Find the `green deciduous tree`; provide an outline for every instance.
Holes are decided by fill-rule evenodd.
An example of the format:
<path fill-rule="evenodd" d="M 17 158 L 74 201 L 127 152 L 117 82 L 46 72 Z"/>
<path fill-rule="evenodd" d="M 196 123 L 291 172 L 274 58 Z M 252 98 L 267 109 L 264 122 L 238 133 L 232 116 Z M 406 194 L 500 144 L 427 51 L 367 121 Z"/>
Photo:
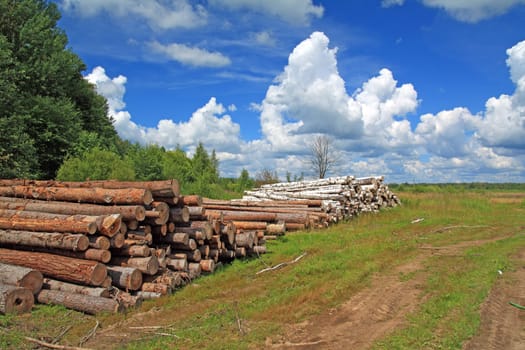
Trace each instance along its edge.
<path fill-rule="evenodd" d="M 8 127 L 1 130 L 12 132 L 20 137 L 0 137 L 0 158 L 3 166 L 10 170 L 2 170 L 1 176 L 18 177 L 27 177 L 27 166 L 34 177 L 53 178 L 60 165 L 67 155 L 75 152 L 74 147 L 82 131 L 93 132 L 105 140 L 106 145 L 115 143 L 118 138 L 112 122 L 107 116 L 107 105 L 105 99 L 96 93 L 94 87 L 83 78 L 81 72 L 85 70 L 85 65 L 79 57 L 67 48 L 67 35 L 56 25 L 61 16 L 56 5 L 45 0 L 0 0 L 0 125 Z"/>
<path fill-rule="evenodd" d="M 62 165 L 58 171 L 57 179 L 64 181 L 83 181 L 87 179 L 94 180 L 116 179 L 117 180 L 135 180 L 135 172 L 131 164 L 123 160 L 116 153 L 106 150 L 95 148 L 78 157 L 68 158 Z"/>

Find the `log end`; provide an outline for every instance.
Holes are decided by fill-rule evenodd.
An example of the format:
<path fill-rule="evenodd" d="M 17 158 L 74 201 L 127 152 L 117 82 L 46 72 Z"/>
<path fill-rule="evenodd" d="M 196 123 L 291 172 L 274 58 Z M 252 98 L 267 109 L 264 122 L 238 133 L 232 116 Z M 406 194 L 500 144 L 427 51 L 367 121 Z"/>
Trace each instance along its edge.
<path fill-rule="evenodd" d="M 34 304 L 35 299 L 32 291 L 26 288 L 4 285 L 0 285 L 0 313 L 7 314 L 20 314 L 30 312 Z"/>
<path fill-rule="evenodd" d="M 23 287 L 30 290 L 33 294 L 37 294 L 41 289 L 43 284 L 43 276 L 41 272 L 37 270 L 32 270 L 23 277 L 20 281 L 20 287 Z"/>

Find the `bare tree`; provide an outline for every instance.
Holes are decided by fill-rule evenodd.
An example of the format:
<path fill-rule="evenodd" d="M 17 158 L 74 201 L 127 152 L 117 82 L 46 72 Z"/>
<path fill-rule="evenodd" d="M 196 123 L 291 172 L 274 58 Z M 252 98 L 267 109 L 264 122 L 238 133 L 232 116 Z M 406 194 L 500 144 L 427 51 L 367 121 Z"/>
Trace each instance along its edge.
<path fill-rule="evenodd" d="M 324 135 L 320 135 L 315 138 L 311 146 L 310 165 L 312 166 L 312 170 L 318 175 L 320 179 L 324 178 L 327 172 L 333 169 L 333 168 L 337 163 L 339 159 L 337 153 L 333 148 L 332 141 L 328 136 Z"/>

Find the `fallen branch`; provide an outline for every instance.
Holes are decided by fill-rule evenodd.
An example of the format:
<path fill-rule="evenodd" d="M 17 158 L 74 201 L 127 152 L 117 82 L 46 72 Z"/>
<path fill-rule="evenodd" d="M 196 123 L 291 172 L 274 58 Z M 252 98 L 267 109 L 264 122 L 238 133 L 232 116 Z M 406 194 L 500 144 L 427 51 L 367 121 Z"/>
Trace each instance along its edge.
<path fill-rule="evenodd" d="M 80 347 L 75 347 L 62 345 L 54 344 L 43 341 L 33 338 L 25 336 L 24 339 L 31 342 L 35 343 L 43 347 L 49 348 L 51 349 L 72 350 L 89 350 L 91 349 Z"/>
<path fill-rule="evenodd" d="M 81 346 L 85 343 L 92 337 L 94 336 L 99 325 L 100 324 L 98 320 L 96 320 L 96 324 L 90 332 L 83 337 L 80 341 L 79 345 Z"/>
<path fill-rule="evenodd" d="M 266 272 L 276 270 L 289 265 L 293 264 L 297 262 L 305 256 L 308 254 L 305 252 L 293 260 L 289 262 L 285 262 L 275 265 L 276 266 L 266 268 L 261 270 L 256 273 L 256 275 Z"/>

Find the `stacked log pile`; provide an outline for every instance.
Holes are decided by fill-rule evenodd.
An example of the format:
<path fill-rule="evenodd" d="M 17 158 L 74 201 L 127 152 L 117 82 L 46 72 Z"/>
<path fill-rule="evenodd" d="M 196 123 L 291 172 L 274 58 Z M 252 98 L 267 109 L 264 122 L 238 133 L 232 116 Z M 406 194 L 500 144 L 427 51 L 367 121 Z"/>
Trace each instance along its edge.
<path fill-rule="evenodd" d="M 276 224 L 284 224 L 286 230 L 293 230 L 311 227 L 325 227 L 332 223 L 352 218 L 362 212 L 376 212 L 382 208 L 395 206 L 400 203 L 398 198 L 383 181 L 383 177 L 375 177 L 357 178 L 349 176 L 308 181 L 290 182 L 264 185 L 255 190 L 247 191 L 241 200 L 222 201 L 210 200 L 205 200 L 204 205 L 206 212 L 216 217 L 223 214 L 223 218 L 233 220 L 237 228 L 249 228 L 263 230 L 267 233 L 266 239 L 272 238 L 275 233 L 271 232 Z"/>
<path fill-rule="evenodd" d="M 34 302 L 60 304 L 86 313 L 117 312 L 138 304 L 145 298 L 156 297 L 170 293 L 203 273 L 212 273 L 217 265 L 250 254 L 265 252 L 263 236 L 238 231 L 233 223 L 222 216 L 207 215 L 200 196 L 179 196 L 179 184 L 175 180 L 142 182 L 98 181 L 72 182 L 13 180 L 0 180 L 0 313 L 30 311 Z"/>

